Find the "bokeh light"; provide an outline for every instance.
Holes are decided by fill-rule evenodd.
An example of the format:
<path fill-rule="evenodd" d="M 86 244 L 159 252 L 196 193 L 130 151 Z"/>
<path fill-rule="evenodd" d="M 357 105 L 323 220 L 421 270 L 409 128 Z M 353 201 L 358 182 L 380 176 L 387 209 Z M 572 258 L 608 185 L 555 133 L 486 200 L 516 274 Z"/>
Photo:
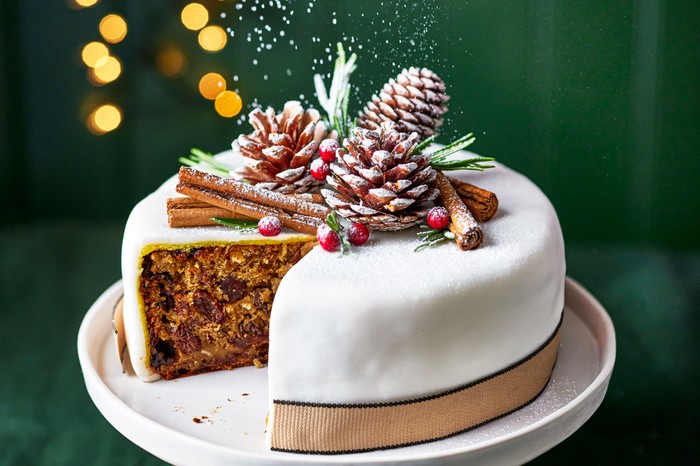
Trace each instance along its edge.
<path fill-rule="evenodd" d="M 83 62 L 89 67 L 94 67 L 98 66 L 104 62 L 109 55 L 109 51 L 106 45 L 100 42 L 90 42 L 83 47 L 81 55 Z"/>
<path fill-rule="evenodd" d="M 180 49 L 173 46 L 167 46 L 159 51 L 156 55 L 155 61 L 156 67 L 160 73 L 167 77 L 173 78 L 178 76 L 183 73 L 187 66 L 187 59 Z"/>
<path fill-rule="evenodd" d="M 106 41 L 110 43 L 117 43 L 122 41 L 125 37 L 127 33 L 127 25 L 125 20 L 120 16 L 116 14 L 109 14 L 100 21 L 99 28 L 100 33 L 104 39 Z"/>
<path fill-rule="evenodd" d="M 203 97 L 209 100 L 215 100 L 219 94 L 226 90 L 227 86 L 225 78 L 217 73 L 212 72 L 204 75 L 199 82 L 199 91 Z"/>
<path fill-rule="evenodd" d="M 181 12 L 181 21 L 186 28 L 192 30 L 199 30 L 206 26 L 209 19 L 209 14 L 206 8 L 202 5 L 198 3 L 190 3 L 183 8 Z"/>
<path fill-rule="evenodd" d="M 198 42 L 203 49 L 207 51 L 214 52 L 221 50 L 227 44 L 227 34 L 220 26 L 207 26 L 199 32 Z"/>
<path fill-rule="evenodd" d="M 91 131 L 96 134 L 103 134 L 114 130 L 121 125 L 122 117 L 122 112 L 120 108 L 113 104 L 105 104 L 97 108 L 89 115 L 86 123 L 88 128 Z"/>
<path fill-rule="evenodd" d="M 232 91 L 228 90 L 223 92 L 222 92 L 216 97 L 215 104 L 215 108 L 218 114 L 224 117 L 231 118 L 237 115 L 242 110 L 242 101 L 239 95 Z"/>
<path fill-rule="evenodd" d="M 122 66 L 120 61 L 116 57 L 108 56 L 104 62 L 90 70 L 92 76 L 99 84 L 105 84 L 116 80 L 120 75 L 122 71 Z"/>
<path fill-rule="evenodd" d="M 72 7 L 83 8 L 90 7 L 96 4 L 99 0 L 69 0 L 69 5 L 74 6 Z"/>

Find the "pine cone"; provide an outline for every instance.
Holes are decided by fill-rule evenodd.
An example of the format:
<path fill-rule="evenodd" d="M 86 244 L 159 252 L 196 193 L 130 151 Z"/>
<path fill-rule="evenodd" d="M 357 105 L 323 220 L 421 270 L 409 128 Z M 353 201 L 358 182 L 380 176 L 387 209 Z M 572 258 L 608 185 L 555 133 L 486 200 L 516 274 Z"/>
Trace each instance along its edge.
<path fill-rule="evenodd" d="M 276 115 L 274 109 L 270 108 L 264 113 L 258 108 L 249 113 L 249 120 L 255 131 L 248 135 L 240 135 L 233 144 L 233 148 L 249 159 L 244 167 L 239 170 L 243 178 L 257 187 L 286 194 L 318 191 L 324 183 L 312 177 L 309 171 L 310 162 L 320 143 L 327 134 L 326 126 L 320 119 L 320 113 L 313 109 L 304 110 L 298 101 L 288 101 L 285 105 L 282 113 Z"/>
<path fill-rule="evenodd" d="M 340 147 L 335 154 L 342 164 L 331 164 L 331 173 L 326 180 L 336 191 L 322 188 L 321 192 L 328 205 L 349 221 L 363 223 L 374 230 L 391 231 L 401 230 L 420 223 L 429 210 L 420 205 L 425 201 L 434 200 L 439 194 L 439 190 L 431 186 L 437 173 L 430 165 L 430 154 L 414 155 L 413 151 L 420 138 L 416 132 L 410 134 L 398 131 L 393 122 L 384 122 L 375 130 L 354 128 L 355 136 L 343 140 L 344 149 Z"/>
<path fill-rule="evenodd" d="M 398 130 L 405 132 L 417 132 L 422 139 L 435 134 L 438 128 L 443 123 L 442 116 L 447 110 L 445 103 L 449 100 L 449 96 L 445 93 L 445 84 L 435 73 L 425 68 L 421 69 L 413 67 L 402 71 L 395 80 L 391 78 L 378 95 L 373 95 L 371 100 L 360 113 L 357 122 L 358 126 L 368 129 L 377 129 L 383 121 L 395 121 Z"/>

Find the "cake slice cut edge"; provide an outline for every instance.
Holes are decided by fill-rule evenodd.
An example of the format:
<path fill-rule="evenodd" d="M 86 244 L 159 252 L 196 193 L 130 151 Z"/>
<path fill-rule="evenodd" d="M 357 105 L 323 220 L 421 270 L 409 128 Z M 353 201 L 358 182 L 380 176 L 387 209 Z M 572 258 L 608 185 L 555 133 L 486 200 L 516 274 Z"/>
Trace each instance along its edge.
<path fill-rule="evenodd" d="M 122 272 L 124 288 L 124 328 L 131 365 L 135 374 L 143 381 L 174 378 L 206 372 L 250 365 L 263 366 L 267 361 L 269 312 L 276 288 L 285 273 L 317 244 L 314 236 L 286 230 L 274 237 L 264 237 L 256 231 L 242 231 L 222 226 L 169 228 L 164 201 L 173 194 L 173 180 L 168 180 L 163 186 L 136 205 L 127 220 L 122 247 Z"/>

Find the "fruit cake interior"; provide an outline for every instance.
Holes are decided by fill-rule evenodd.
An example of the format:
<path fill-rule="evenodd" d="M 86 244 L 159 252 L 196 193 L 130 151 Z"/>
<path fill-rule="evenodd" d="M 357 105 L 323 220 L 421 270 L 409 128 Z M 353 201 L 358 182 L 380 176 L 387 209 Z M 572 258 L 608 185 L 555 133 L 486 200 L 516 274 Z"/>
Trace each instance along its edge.
<path fill-rule="evenodd" d="M 156 249 L 143 256 L 139 287 L 139 295 L 143 302 L 150 353 L 150 365 L 157 374 L 166 379 L 216 370 L 252 365 L 260 367 L 267 363 L 269 318 L 275 292 L 283 275 L 313 247 L 313 243 L 294 242 L 265 245 L 250 245 L 232 244 L 178 249 L 168 248 Z"/>

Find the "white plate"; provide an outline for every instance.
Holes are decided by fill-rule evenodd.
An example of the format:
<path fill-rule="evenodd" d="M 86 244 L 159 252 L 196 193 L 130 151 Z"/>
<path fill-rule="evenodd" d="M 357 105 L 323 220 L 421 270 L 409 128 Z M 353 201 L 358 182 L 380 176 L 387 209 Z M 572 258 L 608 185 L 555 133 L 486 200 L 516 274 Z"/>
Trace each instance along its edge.
<path fill-rule="evenodd" d="M 117 282 L 104 292 L 85 315 L 78 336 L 78 352 L 87 389 L 97 408 L 116 429 L 141 448 L 168 462 L 178 464 L 276 465 L 289 464 L 379 464 L 386 463 L 417 464 L 521 464 L 545 452 L 575 432 L 594 412 L 603 400 L 613 368 L 615 356 L 615 337 L 612 322 L 602 306 L 579 284 L 567 277 L 565 313 L 560 351 L 551 381 L 541 396 L 523 409 L 471 431 L 441 441 L 399 449 L 349 455 L 327 456 L 302 455 L 269 451 L 265 446 L 265 420 L 267 412 L 267 370 L 249 367 L 169 381 L 160 380 L 151 384 L 140 382 L 129 366 L 123 374 L 112 339 L 111 320 L 112 308 L 123 292 L 121 282 Z"/>

